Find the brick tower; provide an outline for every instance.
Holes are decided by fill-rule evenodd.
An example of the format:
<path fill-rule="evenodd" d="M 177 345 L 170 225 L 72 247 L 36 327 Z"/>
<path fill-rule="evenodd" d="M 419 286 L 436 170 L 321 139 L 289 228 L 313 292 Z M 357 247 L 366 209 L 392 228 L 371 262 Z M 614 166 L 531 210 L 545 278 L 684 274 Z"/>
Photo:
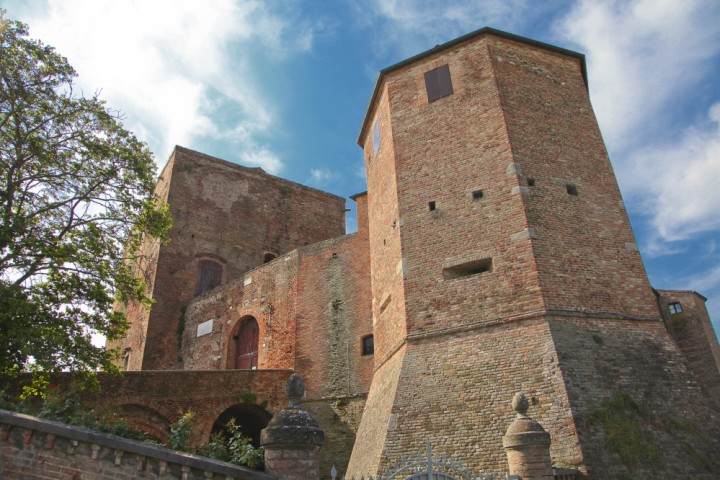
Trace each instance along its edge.
<path fill-rule="evenodd" d="M 553 435 L 552 455 L 596 478 L 608 478 L 634 467 L 605 446 L 603 428 L 588 421 L 589 414 L 614 398 L 631 398 L 654 423 L 641 432 L 660 451 L 678 453 L 658 460 L 656 473 L 710 475 L 691 459 L 696 454 L 712 465 L 712 438 L 718 439 L 718 420 L 664 326 L 653 291 L 649 284 L 588 95 L 583 55 L 486 28 L 472 33 L 381 71 L 358 139 L 366 159 L 376 369 L 347 476 L 374 474 L 392 460 L 419 450 L 428 439 L 436 450 L 458 455 L 473 466 L 494 469 L 506 465 L 500 437 L 510 421 L 509 399 L 519 390 L 533 395 L 532 415 Z M 677 432 L 659 418 L 696 421 L 705 434 L 682 439 L 690 448 L 677 449 Z"/>

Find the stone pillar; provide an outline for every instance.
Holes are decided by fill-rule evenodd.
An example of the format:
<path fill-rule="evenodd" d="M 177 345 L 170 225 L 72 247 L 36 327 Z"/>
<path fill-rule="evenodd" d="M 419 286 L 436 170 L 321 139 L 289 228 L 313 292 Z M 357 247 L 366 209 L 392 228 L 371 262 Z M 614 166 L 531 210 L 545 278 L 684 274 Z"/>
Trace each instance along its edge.
<path fill-rule="evenodd" d="M 310 414 L 299 403 L 305 392 L 305 383 L 299 375 L 293 374 L 288 380 L 285 387 L 285 392 L 289 400 L 289 404 L 272 418 L 268 425 L 261 433 L 261 443 L 265 450 L 265 468 L 268 473 L 278 476 L 281 480 L 315 480 L 319 478 L 319 451 L 324 441 L 324 433 Z"/>
<path fill-rule="evenodd" d="M 553 473 L 550 452 L 550 436 L 539 423 L 526 415 L 529 406 L 529 402 L 523 393 L 517 393 L 512 400 L 512 407 L 518 413 L 502 439 L 507 455 L 510 475 L 519 475 L 522 480 L 553 480 Z"/>

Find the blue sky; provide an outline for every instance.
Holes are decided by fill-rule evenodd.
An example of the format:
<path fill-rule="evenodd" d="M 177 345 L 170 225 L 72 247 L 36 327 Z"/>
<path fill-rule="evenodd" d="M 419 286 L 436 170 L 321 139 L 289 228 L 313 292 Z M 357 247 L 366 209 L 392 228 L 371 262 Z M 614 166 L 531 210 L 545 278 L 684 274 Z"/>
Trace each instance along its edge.
<path fill-rule="evenodd" d="M 706 296 L 716 331 L 720 331 L 720 61 L 720 1 L 711 0 L 532 1 L 528 0 L 444 1 L 429 0 L 211 1 L 0 0 L 9 17 L 29 23 L 31 35 L 57 48 L 79 72 L 78 83 L 87 94 L 98 90 L 111 106 L 125 112 L 125 125 L 149 144 L 161 166 L 177 144 L 249 166 L 260 166 L 270 173 L 345 196 L 365 190 L 362 154 L 356 139 L 379 69 L 479 28 L 489 26 L 586 54 L 590 93 L 652 284 L 657 288 L 696 290 Z M 355 229 L 355 219 L 349 219 L 349 229 Z"/>

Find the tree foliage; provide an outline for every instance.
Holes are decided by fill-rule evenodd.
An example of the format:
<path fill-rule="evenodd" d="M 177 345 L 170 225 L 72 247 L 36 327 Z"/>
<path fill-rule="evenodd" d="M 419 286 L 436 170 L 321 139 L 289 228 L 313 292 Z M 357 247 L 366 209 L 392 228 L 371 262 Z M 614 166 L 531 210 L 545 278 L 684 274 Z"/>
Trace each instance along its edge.
<path fill-rule="evenodd" d="M 98 369 L 113 370 L 112 353 L 91 345 L 91 333 L 101 333 L 111 340 L 121 337 L 127 328 L 124 313 L 112 310 L 114 300 L 127 301 L 133 299 L 148 304 L 144 282 L 134 258 L 122 252 L 135 252 L 147 236 L 163 237 L 170 225 L 169 211 L 153 196 L 155 165 L 147 146 L 122 127 L 120 113 L 108 108 L 97 94 L 86 97 L 75 86 L 76 71 L 53 48 L 28 37 L 27 25 L 4 19 L 4 12 L 0 13 L 0 374 L 31 368 L 37 371 L 88 371 Z"/>

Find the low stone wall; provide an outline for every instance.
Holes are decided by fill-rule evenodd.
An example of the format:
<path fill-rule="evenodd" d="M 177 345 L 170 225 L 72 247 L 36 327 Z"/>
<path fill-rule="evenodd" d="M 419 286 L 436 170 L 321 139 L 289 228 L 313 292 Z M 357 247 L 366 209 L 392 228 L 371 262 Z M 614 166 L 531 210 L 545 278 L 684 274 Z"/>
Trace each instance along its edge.
<path fill-rule="evenodd" d="M 37 418 L 0 410 L 0 478 L 5 480 L 22 479 L 56 479 L 61 480 L 155 478 L 187 480 L 198 479 L 211 479 L 276 480 L 276 476 L 230 464 L 113 436 Z"/>

